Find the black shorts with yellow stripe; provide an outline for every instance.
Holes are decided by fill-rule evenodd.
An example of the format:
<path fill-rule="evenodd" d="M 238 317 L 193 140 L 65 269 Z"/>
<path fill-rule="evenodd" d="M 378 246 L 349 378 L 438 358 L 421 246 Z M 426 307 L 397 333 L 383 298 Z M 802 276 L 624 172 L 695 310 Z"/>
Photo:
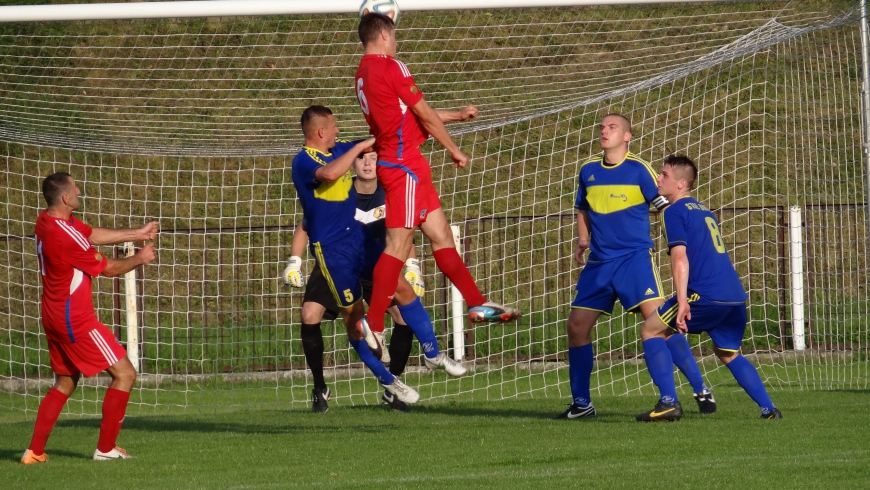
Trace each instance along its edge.
<path fill-rule="evenodd" d="M 340 310 L 336 303 L 328 284 L 318 266 L 315 266 L 307 281 L 303 299 L 303 303 L 312 302 L 322 305 L 326 310 L 323 316 L 324 320 L 330 321 L 334 320 L 340 316 Z M 367 304 L 371 302 L 372 288 L 373 283 L 370 280 L 361 278 L 360 281 L 363 293 L 363 298 Z M 398 302 L 394 299 L 390 306 L 397 306 Z"/>

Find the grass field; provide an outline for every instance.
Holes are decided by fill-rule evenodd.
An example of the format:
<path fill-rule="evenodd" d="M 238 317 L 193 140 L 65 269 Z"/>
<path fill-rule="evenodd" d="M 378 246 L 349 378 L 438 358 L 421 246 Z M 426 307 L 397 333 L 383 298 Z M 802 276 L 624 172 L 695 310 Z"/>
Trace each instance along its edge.
<path fill-rule="evenodd" d="M 483 110 L 476 125 L 458 126 L 457 141 L 473 159 L 473 168 L 457 172 L 439 145 L 423 146 L 450 221 L 463 227 L 465 259 L 484 290 L 528 313 L 515 325 L 476 327 L 466 344 L 477 359 L 509 364 L 515 359 L 554 359 L 567 351 L 564 324 L 578 271 L 572 260 L 577 167 L 598 149 L 594 129 L 601 114 L 628 112 L 637 125 L 632 149 L 653 162 L 672 150 L 688 153 L 703 163 L 697 197 L 717 210 L 735 264 L 752 298 L 745 352 L 762 351 L 762 373 L 786 419 L 761 422 L 752 402 L 732 383 L 721 379 L 728 369 L 703 370 L 721 405 L 719 414 L 702 419 L 685 391 L 687 417 L 677 424 L 642 425 L 632 418 L 655 402 L 646 372 L 635 363 L 639 348 L 636 318 L 619 315 L 597 326 L 596 352 L 616 365 L 594 372 L 593 385 L 607 394 L 594 395 L 601 417 L 590 421 L 553 421 L 567 403 L 566 371 L 530 374 L 517 367 L 476 373 L 456 382 L 425 373 L 414 379 L 425 401 L 410 414 L 393 413 L 378 405 L 372 378 L 335 383 L 337 398 L 325 416 L 309 413 L 307 380 L 264 381 L 268 373 L 304 365 L 297 331 L 302 293 L 287 290 L 277 279 L 289 249 L 289 231 L 302 216 L 290 178 L 291 155 L 301 142 L 297 117 L 302 107 L 315 102 L 333 106 L 347 136 L 367 134 L 351 85 L 360 52 L 352 13 L 329 21 L 304 17 L 0 24 L 0 159 L 0 203 L 0 378 L 47 374 L 45 342 L 37 335 L 39 274 L 31 228 L 41 204 L 39 177 L 58 170 L 71 171 L 84 186 L 84 220 L 95 226 L 126 227 L 153 218 L 161 220 L 160 260 L 140 274 L 143 372 L 182 377 L 155 387 L 141 383 L 119 440 L 137 459 L 97 465 L 91 459 L 100 419 L 64 414 L 49 443 L 50 464 L 24 468 L 17 462 L 30 437 L 38 393 L 0 392 L 0 488 L 416 488 L 582 488 L 864 488 L 870 474 L 868 395 L 867 189 L 862 154 L 859 35 L 856 23 L 802 34 L 673 79 L 623 94 L 618 90 L 689 65 L 776 19 L 796 32 L 853 7 L 854 0 L 803 2 L 609 7 L 402 14 L 400 53 L 435 107 L 459 108 L 471 100 Z M 792 314 L 789 293 L 788 206 L 803 208 L 809 351 L 788 356 Z M 426 298 L 445 348 L 450 335 L 446 286 L 425 251 Z M 121 326 L 120 283 L 97 281 L 100 320 Z M 71 413 L 99 413 L 100 389 L 90 386 L 68 405 Z M 350 356 L 340 327 L 324 326 L 333 362 Z M 252 377 L 243 384 L 224 384 L 223 374 Z M 652 224 L 658 251 L 664 248 L 657 223 Z M 201 382 L 185 375 L 218 374 Z"/>
<path fill-rule="evenodd" d="M 733 382 L 716 388 L 719 412 L 702 418 L 690 396 L 682 395 L 687 413 L 681 422 L 666 424 L 635 423 L 634 414 L 652 407 L 654 396 L 599 396 L 594 399 L 600 415 L 594 420 L 556 421 L 551 418 L 565 408 L 564 399 L 532 398 L 487 402 L 461 400 L 417 405 L 410 414 L 397 413 L 380 406 L 333 406 L 327 414 L 312 414 L 307 408 L 256 410 L 186 411 L 131 408 L 119 441 L 136 459 L 103 463 L 90 461 L 99 428 L 99 418 L 61 417 L 48 444 L 49 464 L 26 467 L 17 462 L 31 435 L 33 415 L 5 414 L 0 425 L 0 488 L 55 489 L 61 479 L 65 488 L 216 488 L 239 489 L 297 488 L 499 488 L 731 488 L 864 488 L 870 473 L 870 420 L 867 416 L 868 390 L 811 391 L 777 390 L 770 394 L 785 415 L 783 420 L 761 421 L 752 402 Z"/>
<path fill-rule="evenodd" d="M 685 151 L 702 165 L 697 197 L 719 212 L 722 231 L 752 304 L 746 351 L 777 352 L 791 348 L 792 299 L 787 228 L 790 206 L 803 207 L 808 345 L 823 352 L 867 352 L 868 330 L 866 181 L 861 150 L 861 73 L 856 16 L 839 17 L 856 6 L 854 0 L 794 2 L 722 3 L 404 13 L 399 29 L 401 55 L 434 107 L 456 109 L 471 101 L 482 109 L 478 121 L 452 127 L 458 144 L 473 158 L 472 167 L 457 172 L 438 143 L 423 145 L 448 219 L 463 229 L 463 258 L 487 296 L 526 312 L 521 321 L 503 328 L 476 328 L 466 340 L 469 356 L 554 359 L 566 352 L 564 326 L 580 268 L 573 262 L 576 228 L 573 208 L 580 162 L 599 150 L 594 131 L 601 115 L 613 111 L 629 113 L 636 127 L 631 150 L 654 163 L 669 151 Z M 39 336 L 39 277 L 32 225 L 42 204 L 39 178 L 60 169 L 70 171 L 83 186 L 82 218 L 93 226 L 128 227 L 153 218 L 160 220 L 159 260 L 139 271 L 139 322 L 143 371 L 160 375 L 263 372 L 303 366 L 298 325 L 302 295 L 277 280 L 289 252 L 290 232 L 302 216 L 291 180 L 291 159 L 302 142 L 297 115 L 311 102 L 331 105 L 347 137 L 368 134 L 351 81 L 362 52 L 356 37 L 357 15 L 338 15 L 88 22 L 0 23 L 0 156 L 5 162 L 0 176 L 0 377 L 47 375 L 45 344 Z M 639 351 L 636 319 L 617 313 L 597 329 L 596 352 L 632 359 Z M 450 330 L 448 289 L 421 237 L 419 250 L 428 290 L 425 299 L 446 348 Z M 124 337 L 120 282 L 106 278 L 96 281 L 98 316 Z M 737 49 L 717 66 L 698 61 L 736 41 L 764 37 L 751 55 Z M 340 364 L 349 355 L 340 325 L 327 342 L 328 356 Z M 669 263 L 656 217 L 652 230 L 660 264 Z M 799 35 L 838 17 L 850 21 Z M 773 20 L 790 29 L 762 35 Z M 661 270 L 666 293 L 672 290 L 667 265 Z"/>

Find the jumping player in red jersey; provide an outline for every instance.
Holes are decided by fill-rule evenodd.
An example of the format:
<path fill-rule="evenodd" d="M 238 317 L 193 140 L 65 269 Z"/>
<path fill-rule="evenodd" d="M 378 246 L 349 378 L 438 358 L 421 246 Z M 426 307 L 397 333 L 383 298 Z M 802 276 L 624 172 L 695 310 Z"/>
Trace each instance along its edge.
<path fill-rule="evenodd" d="M 99 322 L 94 310 L 91 285 L 92 278 L 101 274 L 110 277 L 118 276 L 155 259 L 153 244 L 147 244 L 134 256 L 122 259 L 111 259 L 100 254 L 93 246 L 155 239 L 158 228 L 157 222 L 150 222 L 138 229 L 116 229 L 92 228 L 72 215 L 79 206 L 80 191 L 70 173 L 58 172 L 47 177 L 41 186 L 48 207 L 38 215 L 35 232 L 37 252 L 43 284 L 41 307 L 42 321 L 48 342 L 51 369 L 56 374 L 56 381 L 39 406 L 32 439 L 20 462 L 26 464 L 48 462 L 44 451 L 47 440 L 69 396 L 73 393 L 82 374 L 87 378 L 106 370 L 113 379 L 104 398 L 99 438 L 93 460 L 125 459 L 131 457 L 116 442 L 136 375 L 136 371 L 110 329 Z"/>
<path fill-rule="evenodd" d="M 469 307 L 469 319 L 474 322 L 492 320 L 509 321 L 520 316 L 520 311 L 486 300 L 456 250 L 451 230 L 432 181 L 430 166 L 418 148 L 430 135 L 447 149 L 457 167 L 464 168 L 469 160 L 447 132 L 444 123 L 474 119 L 478 113 L 477 108 L 470 104 L 461 111 L 436 111 L 429 106 L 407 67 L 395 58 L 397 45 L 393 21 L 383 14 L 367 14 L 361 18 L 358 31 L 365 53 L 355 77 L 355 90 L 365 118 L 376 141 L 375 150 L 378 154 L 377 177 L 386 192 L 386 247 L 373 272 L 373 292 L 368 319 L 371 330 L 380 334 L 384 329 L 384 316 L 396 288 L 403 264 L 408 259 L 413 243 L 414 228 L 419 227 L 429 239 L 437 266 L 459 290 Z"/>

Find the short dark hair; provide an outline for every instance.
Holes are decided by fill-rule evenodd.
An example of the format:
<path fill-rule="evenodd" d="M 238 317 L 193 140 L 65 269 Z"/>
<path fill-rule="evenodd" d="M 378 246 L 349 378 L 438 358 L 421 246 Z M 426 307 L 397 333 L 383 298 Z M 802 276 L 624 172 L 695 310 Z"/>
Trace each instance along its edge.
<path fill-rule="evenodd" d="M 631 122 L 627 117 L 619 113 L 609 113 L 602 118 L 602 120 L 608 117 L 614 116 L 615 117 L 621 118 L 624 122 L 627 128 L 628 133 L 632 133 Z"/>
<path fill-rule="evenodd" d="M 314 129 L 313 121 L 317 118 L 327 118 L 334 113 L 329 108 L 321 105 L 312 105 L 304 110 L 301 117 L 301 126 L 303 133 L 306 137 L 310 136 L 310 132 Z"/>
<path fill-rule="evenodd" d="M 56 172 L 46 177 L 42 184 L 42 192 L 46 202 L 49 207 L 57 203 L 62 195 L 69 191 L 69 188 L 72 181 L 72 177 L 69 173 L 63 172 Z"/>
<path fill-rule="evenodd" d="M 395 27 L 393 20 L 389 17 L 383 14 L 377 13 L 370 13 L 363 16 L 362 17 L 358 26 L 358 35 L 361 42 L 364 46 L 375 40 L 382 30 L 392 31 Z"/>
<path fill-rule="evenodd" d="M 668 165 L 677 170 L 682 174 L 682 178 L 685 178 L 688 182 L 690 190 L 693 189 L 698 173 L 697 166 L 691 159 L 684 155 L 673 154 L 665 157 L 664 161 L 664 165 Z"/>

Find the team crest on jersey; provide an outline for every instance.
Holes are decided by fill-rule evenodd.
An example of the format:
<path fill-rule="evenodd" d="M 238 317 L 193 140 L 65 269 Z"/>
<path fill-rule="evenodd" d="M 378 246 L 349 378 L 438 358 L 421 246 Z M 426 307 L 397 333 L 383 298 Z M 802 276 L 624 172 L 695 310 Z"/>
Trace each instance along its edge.
<path fill-rule="evenodd" d="M 411 85 L 409 89 L 411 93 L 417 93 L 418 91 L 418 87 L 417 89 L 416 85 Z"/>
<path fill-rule="evenodd" d="M 374 218 L 378 220 L 385 218 L 385 207 L 382 206 L 372 210 Z"/>
<path fill-rule="evenodd" d="M 102 255 L 99 253 L 95 253 L 95 257 L 94 255 L 95 260 L 99 262 L 102 261 Z"/>

